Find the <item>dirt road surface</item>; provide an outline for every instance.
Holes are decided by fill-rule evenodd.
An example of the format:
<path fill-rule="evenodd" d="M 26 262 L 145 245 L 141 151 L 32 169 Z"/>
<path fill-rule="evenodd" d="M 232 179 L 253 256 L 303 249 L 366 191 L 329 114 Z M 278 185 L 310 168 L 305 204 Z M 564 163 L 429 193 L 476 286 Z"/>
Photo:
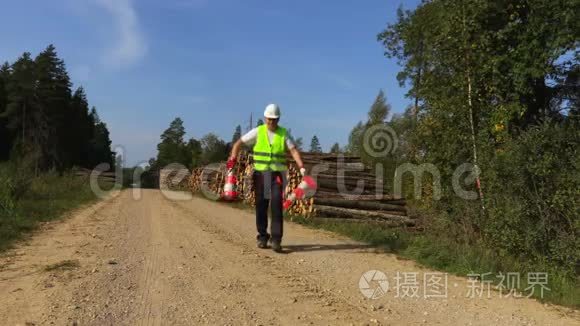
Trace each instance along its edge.
<path fill-rule="evenodd" d="M 436 272 L 339 236 L 289 223 L 285 225 L 285 253 L 279 254 L 255 247 L 255 221 L 252 213 L 200 198 L 183 201 L 171 201 L 156 190 L 145 190 L 137 201 L 129 189 L 72 214 L 62 221 L 47 224 L 32 237 L 0 257 L 0 316 L 2 325 L 167 325 L 376 325 L 580 325 L 578 311 L 543 304 L 531 299 L 500 298 L 493 290 L 489 299 L 483 291 L 481 297 L 470 298 L 470 285 L 466 278 L 448 275 L 446 287 L 423 283 L 430 273 Z M 385 295 L 375 299 L 366 298 L 358 287 L 361 276 L 369 270 L 383 271 L 389 284 L 370 281 L 369 288 L 387 288 Z M 396 282 L 397 271 L 406 277 Z"/>

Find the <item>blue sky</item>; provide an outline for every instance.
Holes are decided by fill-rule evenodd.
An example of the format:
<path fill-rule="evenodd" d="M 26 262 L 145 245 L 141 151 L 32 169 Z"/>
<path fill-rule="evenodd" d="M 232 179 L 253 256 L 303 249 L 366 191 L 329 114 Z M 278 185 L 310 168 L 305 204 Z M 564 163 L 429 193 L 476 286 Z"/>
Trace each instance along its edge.
<path fill-rule="evenodd" d="M 3 0 L 0 24 L 0 60 L 12 62 L 25 50 L 35 55 L 49 44 L 55 44 L 60 57 L 64 59 L 74 86 L 84 86 L 91 105 L 96 106 L 101 117 L 108 125 L 114 145 L 124 146 L 127 164 L 132 165 L 155 156 L 159 136 L 175 117 L 182 117 L 189 137 L 199 138 L 212 131 L 229 142 L 238 123 L 245 129 L 251 112 L 255 120 L 263 114 L 264 107 L 271 102 L 278 103 L 282 109 L 281 125 L 291 129 L 295 137 L 302 137 L 308 146 L 312 135 L 318 136 L 324 149 L 328 149 L 336 141 L 343 145 L 347 142 L 349 131 L 359 120 L 363 120 L 379 89 L 384 89 L 394 112 L 401 112 L 410 102 L 396 80 L 399 69 L 395 62 L 385 58 L 376 36 L 387 24 L 395 20 L 397 7 L 414 8 L 420 0 L 367 0 L 363 1 L 299 0 L 291 1 L 224 0 Z"/>

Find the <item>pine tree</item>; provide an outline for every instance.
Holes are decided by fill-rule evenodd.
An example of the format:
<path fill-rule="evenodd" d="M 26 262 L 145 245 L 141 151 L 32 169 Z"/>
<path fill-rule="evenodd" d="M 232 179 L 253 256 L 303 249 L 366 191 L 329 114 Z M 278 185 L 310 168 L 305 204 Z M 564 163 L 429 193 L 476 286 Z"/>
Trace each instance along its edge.
<path fill-rule="evenodd" d="M 310 150 L 310 152 L 315 153 L 322 153 L 322 149 L 317 136 L 315 135 L 314 135 L 311 141 Z"/>
<path fill-rule="evenodd" d="M 294 143 L 296 147 L 299 151 L 303 150 L 303 138 L 301 137 L 299 137 L 294 140 Z"/>
<path fill-rule="evenodd" d="M 241 125 L 238 125 L 236 128 L 232 138 L 232 144 L 233 144 L 239 139 L 240 139 L 242 135 L 241 134 L 242 132 Z"/>
<path fill-rule="evenodd" d="M 93 136 L 91 142 L 91 153 L 89 161 L 89 168 L 93 168 L 102 163 L 108 163 L 112 170 L 114 167 L 115 155 L 111 150 L 111 142 L 108 129 L 105 123 L 100 120 L 95 107 L 92 107 L 89 119 L 94 122 Z"/>
<path fill-rule="evenodd" d="M 337 142 L 331 147 L 330 152 L 330 153 L 334 153 L 336 154 L 340 153 L 341 149 L 340 151 L 340 146 Z"/>
<path fill-rule="evenodd" d="M 72 96 L 70 106 L 69 119 L 75 122 L 70 124 L 69 134 L 74 135 L 74 137 L 67 142 L 70 161 L 72 165 L 87 167 L 89 163 L 88 159 L 91 148 L 91 143 L 94 133 L 94 122 L 89 113 L 89 106 L 87 98 L 83 88 L 79 87 Z"/>
<path fill-rule="evenodd" d="M 40 103 L 37 91 L 37 83 L 35 62 L 31 58 L 30 53 L 26 52 L 11 66 L 12 73 L 8 83 L 8 101 L 5 112 L 1 116 L 7 120 L 7 127 L 12 131 L 15 138 L 13 150 L 14 157 L 23 159 L 33 167 L 37 171 L 45 165 L 50 147 L 50 139 L 49 135 L 50 129 L 49 120 L 46 108 Z"/>
<path fill-rule="evenodd" d="M 350 133 L 347 148 L 348 153 L 355 155 L 360 155 L 361 151 L 362 142 L 362 138 L 365 128 L 361 120 L 353 128 Z"/>
<path fill-rule="evenodd" d="M 391 110 L 390 105 L 386 101 L 383 90 L 381 89 L 378 94 L 375 100 L 368 113 L 368 118 L 367 125 L 374 125 L 379 124 L 385 122 L 387 117 Z"/>
<path fill-rule="evenodd" d="M 92 167 L 103 162 L 112 164 L 114 160 L 110 147 L 111 142 L 106 124 L 100 121 L 94 108 L 89 115 L 89 106 L 85 92 L 81 86 L 71 95 L 71 84 L 63 60 L 59 59 L 54 46 L 50 45 L 33 60 L 30 53 L 26 52 L 11 65 L 6 63 L 0 67 L 0 140 L 0 160 L 6 160 L 9 156 L 23 165 L 35 168 L 36 173 L 55 167 L 61 172 L 75 165 L 79 166 Z"/>
<path fill-rule="evenodd" d="M 70 167 L 74 156 L 74 145 L 72 140 L 76 135 L 71 132 L 70 108 L 71 90 L 71 82 L 65 67 L 64 61 L 59 58 L 53 45 L 50 45 L 36 57 L 35 61 L 36 79 L 35 84 L 40 106 L 45 113 L 49 124 L 48 142 L 42 145 L 47 151 L 47 160 L 45 163 L 47 167 L 56 167 L 60 170 Z"/>
<path fill-rule="evenodd" d="M 171 163 L 178 163 L 187 166 L 191 164 L 191 158 L 184 141 L 185 130 L 182 119 L 178 117 L 171 122 L 169 128 L 165 130 L 161 136 L 161 142 L 157 145 L 158 150 L 157 163 L 162 168 Z"/>
<path fill-rule="evenodd" d="M 2 140 L 0 143 L 0 161 L 4 161 L 8 159 L 13 143 L 13 138 L 12 134 L 7 127 L 8 118 L 2 116 L 6 112 L 8 103 L 8 84 L 11 77 L 10 65 L 6 61 L 0 68 L 0 139 Z"/>
<path fill-rule="evenodd" d="M 264 123 L 262 119 L 258 119 L 257 124 L 257 126 L 263 125 Z"/>

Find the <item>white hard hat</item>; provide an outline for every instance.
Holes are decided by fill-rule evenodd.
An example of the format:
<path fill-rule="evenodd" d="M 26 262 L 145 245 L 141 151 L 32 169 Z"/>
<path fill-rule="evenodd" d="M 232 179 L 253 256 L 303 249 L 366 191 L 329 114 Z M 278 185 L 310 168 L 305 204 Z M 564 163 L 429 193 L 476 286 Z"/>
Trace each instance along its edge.
<path fill-rule="evenodd" d="M 274 119 L 278 119 L 280 116 L 281 115 L 279 106 L 276 104 L 270 104 L 266 106 L 264 113 L 264 117 Z"/>

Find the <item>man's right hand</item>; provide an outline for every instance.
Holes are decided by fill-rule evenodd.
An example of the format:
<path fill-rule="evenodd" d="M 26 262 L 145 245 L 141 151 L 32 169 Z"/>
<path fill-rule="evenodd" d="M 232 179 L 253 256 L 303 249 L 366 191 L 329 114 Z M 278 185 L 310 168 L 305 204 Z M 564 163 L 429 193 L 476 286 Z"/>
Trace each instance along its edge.
<path fill-rule="evenodd" d="M 232 158 L 231 158 L 227 161 L 226 166 L 228 170 L 232 169 L 235 166 L 236 162 L 236 158 L 234 157 Z"/>

